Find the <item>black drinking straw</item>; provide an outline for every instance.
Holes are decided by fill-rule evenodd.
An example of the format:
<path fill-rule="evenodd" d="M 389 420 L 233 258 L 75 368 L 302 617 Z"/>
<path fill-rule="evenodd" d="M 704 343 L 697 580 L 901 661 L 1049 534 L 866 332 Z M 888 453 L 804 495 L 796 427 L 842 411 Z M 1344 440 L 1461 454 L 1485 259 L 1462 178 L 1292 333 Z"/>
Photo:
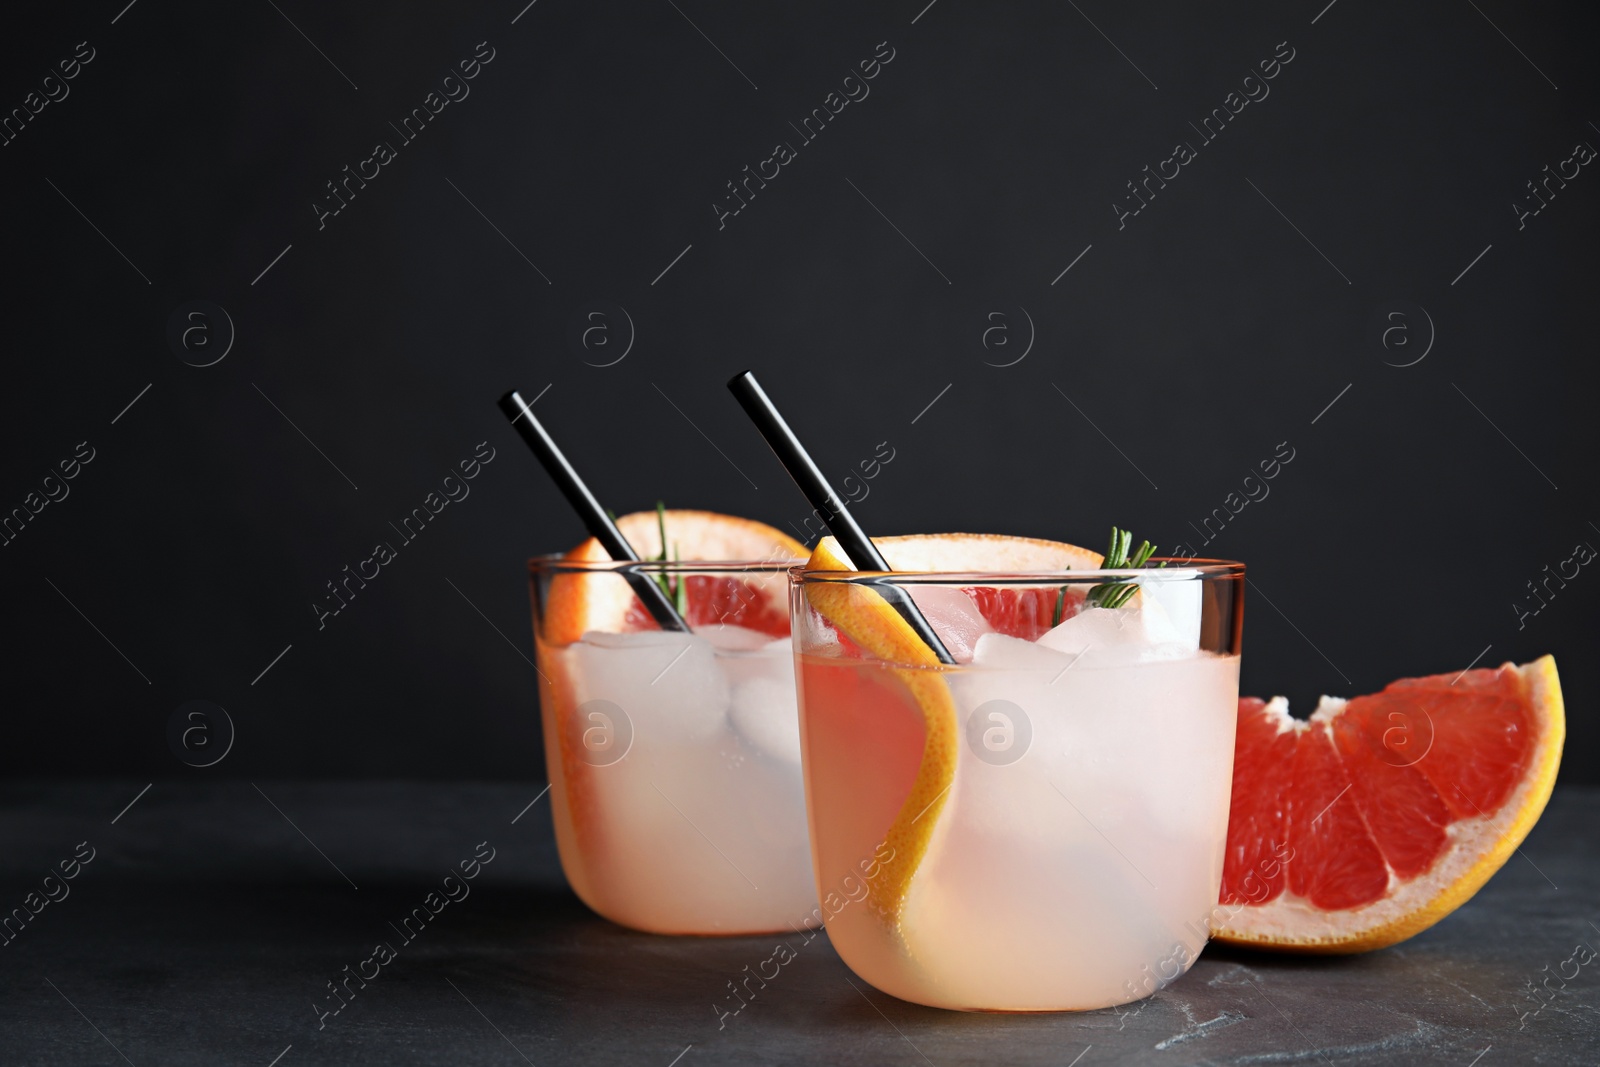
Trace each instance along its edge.
<path fill-rule="evenodd" d="M 498 405 L 550 475 L 589 531 L 601 544 L 613 560 L 639 562 L 640 557 L 621 533 L 517 391 L 513 390 L 502 397 Z M 649 612 L 663 630 L 686 632 L 690 629 L 659 585 L 649 577 L 631 569 L 623 569 L 622 575 Z"/>
<path fill-rule="evenodd" d="M 745 371 L 729 380 L 728 387 L 820 517 L 858 570 L 892 571 L 887 563 L 847 509 L 750 371 Z M 944 664 L 956 662 L 909 595 L 897 586 L 886 584 L 876 588 Z"/>

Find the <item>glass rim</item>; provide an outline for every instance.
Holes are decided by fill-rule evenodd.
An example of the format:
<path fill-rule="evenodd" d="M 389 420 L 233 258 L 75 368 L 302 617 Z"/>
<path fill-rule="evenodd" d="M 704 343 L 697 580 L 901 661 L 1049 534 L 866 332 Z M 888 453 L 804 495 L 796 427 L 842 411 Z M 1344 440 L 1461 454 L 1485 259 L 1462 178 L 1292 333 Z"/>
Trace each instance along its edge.
<path fill-rule="evenodd" d="M 827 583 L 864 585 L 905 584 L 983 586 L 1035 585 L 1048 586 L 1132 579 L 1161 582 L 1235 579 L 1244 578 L 1246 564 L 1228 560 L 1192 557 L 1152 557 L 1145 567 L 1133 569 L 986 571 L 870 571 L 809 569 L 804 565 L 789 568 L 791 583 L 798 585 Z"/>
<path fill-rule="evenodd" d="M 686 560 L 670 561 L 648 560 L 633 561 L 565 559 L 560 553 L 529 557 L 527 564 L 530 575 L 551 574 L 617 574 L 640 573 L 677 575 L 786 574 L 806 562 L 799 558 L 744 560 Z"/>

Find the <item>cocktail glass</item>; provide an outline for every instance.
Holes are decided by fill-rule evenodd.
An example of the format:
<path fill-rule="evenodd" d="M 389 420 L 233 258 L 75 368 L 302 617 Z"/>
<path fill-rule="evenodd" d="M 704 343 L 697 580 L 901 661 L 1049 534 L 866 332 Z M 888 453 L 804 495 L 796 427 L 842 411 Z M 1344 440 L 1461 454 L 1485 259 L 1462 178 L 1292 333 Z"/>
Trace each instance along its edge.
<path fill-rule="evenodd" d="M 791 593 L 808 811 L 821 912 L 835 950 L 861 978 L 887 993 L 918 1003 L 962 1010 L 1078 1010 L 1112 1006 L 1145 997 L 1187 970 L 1208 938 L 1224 862 L 1237 705 L 1243 565 L 1220 561 L 1153 561 L 1143 570 L 992 574 L 793 570 Z M 880 593 L 888 585 L 908 593 L 961 662 L 944 666 L 904 628 Z M 1131 582 L 1139 589 L 1121 608 L 1098 607 L 1095 588 Z M 1017 621 L 1010 635 L 971 628 L 974 606 Z"/>
<path fill-rule="evenodd" d="M 693 563 L 595 563 L 544 557 L 529 561 L 545 749 L 557 842 L 563 870 L 576 893 L 591 909 L 619 924 L 650 932 L 676 934 L 742 934 L 781 931 L 815 923 L 815 892 L 805 821 L 792 651 L 786 610 L 788 561 Z M 692 633 L 665 632 L 655 626 L 623 576 L 630 572 L 681 590 L 694 606 Z M 585 631 L 599 619 L 618 632 Z"/>

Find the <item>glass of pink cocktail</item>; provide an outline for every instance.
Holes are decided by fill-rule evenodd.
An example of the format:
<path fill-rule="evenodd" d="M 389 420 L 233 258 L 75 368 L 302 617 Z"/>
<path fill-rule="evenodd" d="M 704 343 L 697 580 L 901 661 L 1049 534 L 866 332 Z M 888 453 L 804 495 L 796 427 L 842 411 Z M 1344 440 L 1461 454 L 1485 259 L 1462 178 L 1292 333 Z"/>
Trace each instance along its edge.
<path fill-rule="evenodd" d="M 1138 569 L 1099 571 L 1097 554 L 1026 538 L 878 538 L 893 573 L 825 569 L 828 541 L 809 566 L 791 571 L 791 609 L 809 822 L 821 910 L 834 946 L 851 969 L 879 989 L 917 1003 L 967 1010 L 1091 1010 L 1141 998 L 1185 971 L 1204 945 L 1224 863 L 1237 702 L 1243 566 L 1221 561 L 1150 561 Z M 956 662 L 941 664 L 893 605 L 903 595 L 915 602 Z"/>

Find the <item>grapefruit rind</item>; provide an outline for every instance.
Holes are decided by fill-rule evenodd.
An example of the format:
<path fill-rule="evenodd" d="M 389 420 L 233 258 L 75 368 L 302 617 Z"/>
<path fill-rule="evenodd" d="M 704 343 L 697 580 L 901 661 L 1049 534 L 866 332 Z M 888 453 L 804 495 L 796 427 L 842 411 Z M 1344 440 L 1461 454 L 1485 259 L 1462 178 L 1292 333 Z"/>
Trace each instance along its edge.
<path fill-rule="evenodd" d="M 880 875 L 868 881 L 869 907 L 893 927 L 898 928 L 911 881 L 926 855 L 955 778 L 960 733 L 957 710 L 948 683 L 937 670 L 940 661 L 892 605 L 871 588 L 846 582 L 811 582 L 803 588 L 811 606 L 855 644 L 885 664 L 905 687 L 923 716 L 925 730 L 923 755 L 911 789 L 883 840 L 893 850 Z M 873 539 L 874 543 L 894 570 L 958 572 L 1096 569 L 1101 562 L 1099 554 L 1064 543 L 998 535 L 944 534 Z M 855 571 L 833 537 L 820 539 L 805 569 L 812 571 Z"/>
<path fill-rule="evenodd" d="M 911 877 L 921 862 L 953 781 L 956 763 L 957 713 L 947 682 L 935 672 L 891 666 L 892 672 L 906 687 L 923 716 L 925 729 L 923 753 L 913 785 L 883 840 L 892 851 L 879 876 L 868 883 L 869 907 L 892 925 L 897 925 Z M 937 668 L 938 658 L 887 601 L 876 592 L 852 583 L 808 583 L 805 588 L 809 603 L 849 639 L 882 662 Z M 828 537 L 819 543 L 808 564 L 808 570 L 853 570 Z"/>
<path fill-rule="evenodd" d="M 1383 948 L 1409 938 L 1439 922 L 1471 898 L 1510 858 L 1540 817 L 1550 797 L 1559 766 L 1565 734 L 1564 703 L 1554 659 L 1548 655 L 1523 666 L 1503 665 L 1519 674 L 1538 729 L 1528 769 L 1506 801 L 1493 813 L 1452 822 L 1445 830 L 1450 840 L 1445 852 L 1429 871 L 1405 882 L 1391 878 L 1391 891 L 1376 902 L 1339 912 L 1320 909 L 1288 892 L 1263 905 L 1221 905 L 1228 918 L 1213 925 L 1213 938 L 1225 943 L 1267 950 L 1317 954 L 1353 954 Z"/>
<path fill-rule="evenodd" d="M 1098 569 L 1102 560 L 1101 554 L 1066 543 L 1037 538 L 992 534 L 949 533 L 940 534 L 893 536 L 872 539 L 894 571 L 948 573 L 995 573 Z M 845 557 L 832 537 L 819 541 L 818 548 L 827 542 L 831 552 L 842 562 Z"/>

